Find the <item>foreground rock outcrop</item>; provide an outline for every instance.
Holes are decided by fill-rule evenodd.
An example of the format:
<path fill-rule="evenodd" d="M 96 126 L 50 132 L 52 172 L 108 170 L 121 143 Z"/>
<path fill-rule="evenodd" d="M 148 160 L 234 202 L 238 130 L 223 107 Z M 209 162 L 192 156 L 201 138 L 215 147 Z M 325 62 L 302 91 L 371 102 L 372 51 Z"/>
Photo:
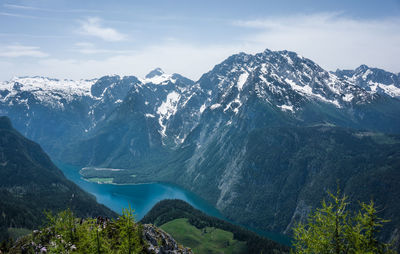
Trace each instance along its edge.
<path fill-rule="evenodd" d="M 189 254 L 193 253 L 190 248 L 186 248 L 179 244 L 167 233 L 161 229 L 151 224 L 144 224 L 143 227 L 143 237 L 145 241 L 148 244 L 147 249 L 148 253 L 152 253 L 181 254 Z"/>
<path fill-rule="evenodd" d="M 94 219 L 89 218 L 85 219 L 77 218 L 68 210 L 54 216 L 50 216 L 48 225 L 40 230 L 35 230 L 30 234 L 23 237 L 17 240 L 10 249 L 4 249 L 0 248 L 0 253 L 22 254 L 39 253 L 123 253 L 171 254 L 192 254 L 191 249 L 178 244 L 169 234 L 157 227 L 151 224 L 142 224 L 134 222 L 132 214 L 125 213 L 116 220 L 111 220 L 101 217 Z"/>

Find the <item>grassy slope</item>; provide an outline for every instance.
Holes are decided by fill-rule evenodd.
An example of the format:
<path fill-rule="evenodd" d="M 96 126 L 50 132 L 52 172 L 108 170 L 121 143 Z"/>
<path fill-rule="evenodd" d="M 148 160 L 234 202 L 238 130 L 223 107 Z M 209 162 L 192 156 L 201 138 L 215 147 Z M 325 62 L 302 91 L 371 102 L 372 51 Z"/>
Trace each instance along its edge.
<path fill-rule="evenodd" d="M 185 219 L 190 225 L 194 227 L 200 232 L 206 228 L 217 228 L 223 231 L 232 233 L 233 239 L 246 244 L 247 248 L 239 249 L 240 253 L 269 253 L 273 254 L 280 253 L 289 253 L 290 248 L 266 238 L 260 236 L 252 232 L 241 227 L 211 216 L 209 216 L 198 210 L 182 200 L 163 200 L 156 204 L 144 217 L 140 222 L 145 224 L 150 223 L 160 227 L 178 219 Z M 185 245 L 192 247 L 195 245 L 189 243 Z M 176 241 L 180 242 L 179 237 Z"/>
<path fill-rule="evenodd" d="M 188 221 L 188 219 L 182 218 L 173 220 L 162 225 L 161 228 L 174 237 L 177 241 L 185 246 L 192 248 L 195 253 L 242 253 L 247 249 L 246 243 L 241 241 L 234 240 L 232 232 L 225 231 L 217 228 L 211 227 L 207 227 L 203 229 L 199 229 L 191 225 Z"/>

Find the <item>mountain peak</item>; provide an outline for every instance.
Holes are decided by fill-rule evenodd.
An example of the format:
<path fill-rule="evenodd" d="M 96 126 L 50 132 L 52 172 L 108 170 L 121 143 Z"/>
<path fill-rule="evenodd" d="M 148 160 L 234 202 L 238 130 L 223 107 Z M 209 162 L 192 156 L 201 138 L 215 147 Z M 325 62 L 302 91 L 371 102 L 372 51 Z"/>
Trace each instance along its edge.
<path fill-rule="evenodd" d="M 160 68 L 156 68 L 148 73 L 145 77 L 145 78 L 141 80 L 144 84 L 149 84 L 149 83 L 157 85 L 165 85 L 172 82 L 173 83 L 177 82 L 176 81 L 173 76 L 174 75 L 168 74 L 167 74 Z"/>
<path fill-rule="evenodd" d="M 147 79 L 151 79 L 151 78 L 163 75 L 165 72 L 160 68 L 155 68 L 155 69 L 149 72 L 145 77 Z"/>
<path fill-rule="evenodd" d="M 356 69 L 355 71 L 358 72 L 362 72 L 367 70 L 370 69 L 367 65 L 363 64 L 361 65 L 357 68 Z"/>
<path fill-rule="evenodd" d="M 269 54 L 273 52 L 271 50 L 267 48 L 268 49 L 266 49 L 262 52 L 265 54 Z"/>

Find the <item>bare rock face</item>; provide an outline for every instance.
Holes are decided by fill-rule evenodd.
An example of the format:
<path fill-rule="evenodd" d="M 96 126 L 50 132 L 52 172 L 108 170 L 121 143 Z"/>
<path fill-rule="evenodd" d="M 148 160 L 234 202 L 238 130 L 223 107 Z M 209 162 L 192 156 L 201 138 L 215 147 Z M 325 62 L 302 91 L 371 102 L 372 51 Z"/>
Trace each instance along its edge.
<path fill-rule="evenodd" d="M 143 238 L 148 244 L 147 249 L 148 253 L 171 254 L 191 254 L 193 253 L 190 248 L 186 248 L 179 244 L 167 233 L 161 229 L 151 224 L 144 224 L 143 227 Z"/>

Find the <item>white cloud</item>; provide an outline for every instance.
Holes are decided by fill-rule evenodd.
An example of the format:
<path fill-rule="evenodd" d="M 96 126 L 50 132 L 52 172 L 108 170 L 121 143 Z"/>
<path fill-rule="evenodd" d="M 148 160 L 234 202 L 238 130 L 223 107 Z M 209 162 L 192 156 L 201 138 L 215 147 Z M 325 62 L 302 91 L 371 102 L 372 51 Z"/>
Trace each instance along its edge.
<path fill-rule="evenodd" d="M 379 67 L 391 71 L 396 72 L 400 72 L 400 64 L 397 57 L 400 56 L 400 18 L 389 18 L 377 20 L 366 20 L 354 19 L 342 16 L 337 13 L 320 13 L 311 15 L 300 15 L 288 17 L 278 17 L 266 19 L 237 21 L 234 25 L 245 28 L 251 34 L 241 39 L 251 45 L 256 49 L 269 48 L 275 50 L 280 50 L 285 49 L 295 51 L 313 60 L 328 70 L 334 70 L 337 68 L 354 68 L 362 64 Z"/>
<path fill-rule="evenodd" d="M 0 47 L 0 57 L 16 58 L 19 57 L 36 57 L 41 58 L 46 57 L 49 55 L 41 51 L 39 47 L 30 46 L 16 45 L 9 45 L 7 46 Z"/>
<path fill-rule="evenodd" d="M 94 44 L 89 42 L 78 42 L 74 44 L 75 46 L 83 48 L 89 48 L 94 47 Z"/>
<path fill-rule="evenodd" d="M 4 16 L 13 17 L 22 18 L 37 19 L 43 18 L 44 17 L 40 17 L 28 15 L 19 14 L 15 13 L 4 12 L 0 12 L 0 16 Z"/>
<path fill-rule="evenodd" d="M 54 9 L 44 8 L 40 8 L 33 6 L 26 5 L 8 4 L 3 4 L 4 7 L 8 9 L 17 9 L 35 11 L 56 12 L 68 13 L 69 12 L 78 12 L 76 13 L 85 12 L 100 12 L 102 11 L 91 9 Z"/>
<path fill-rule="evenodd" d="M 82 22 L 81 21 L 81 26 L 79 29 L 79 33 L 83 34 L 84 35 L 93 36 L 101 39 L 107 41 L 121 41 L 125 39 L 126 39 L 126 35 L 123 34 L 112 28 L 102 26 L 101 21 L 101 19 L 97 18 L 88 18 L 88 19 Z"/>
<path fill-rule="evenodd" d="M 78 52 L 82 54 L 88 55 L 101 54 L 130 54 L 135 51 L 129 50 L 117 50 L 100 48 L 96 47 L 96 45 L 92 43 L 88 42 L 80 42 L 73 44 L 75 45 L 75 49 L 74 47 L 73 51 Z"/>
<path fill-rule="evenodd" d="M 195 80 L 202 74 L 212 69 L 214 65 L 222 61 L 231 54 L 240 52 L 241 47 L 231 46 L 227 45 L 203 47 L 177 43 L 169 44 L 148 47 L 139 51 L 132 51 L 128 54 L 119 54 L 94 60 L 80 59 L 63 59 L 49 58 L 38 61 L 35 65 L 25 69 L 13 75 L 21 76 L 26 75 L 44 75 L 57 78 L 70 78 L 75 79 L 100 77 L 106 75 L 118 74 L 119 75 L 133 75 L 143 77 L 151 70 L 156 67 L 160 67 L 169 73 L 179 73 Z M 4 77 L 2 79 L 9 79 Z"/>
<path fill-rule="evenodd" d="M 161 40 L 152 45 L 144 46 L 133 50 L 106 48 L 100 48 L 95 44 L 88 42 L 81 42 L 74 44 L 71 50 L 81 54 L 73 54 L 67 59 L 59 57 L 42 59 L 34 63 L 26 62 L 22 68 L 18 63 L 13 67 L 14 75 L 44 75 L 59 78 L 92 78 L 110 74 L 145 76 L 147 72 L 155 67 L 160 67 L 171 73 L 176 72 L 196 80 L 203 74 L 231 55 L 240 52 L 254 53 L 261 52 L 267 48 L 274 50 L 291 50 L 313 60 L 327 70 L 334 70 L 338 68 L 348 68 L 353 69 L 362 64 L 385 69 L 396 73 L 400 72 L 400 63 L 397 58 L 400 54 L 400 35 L 399 31 L 400 19 L 396 18 L 377 20 L 358 20 L 341 16 L 336 13 L 323 13 L 311 15 L 300 15 L 283 18 L 279 17 L 259 20 L 250 20 L 238 21 L 233 24 L 238 30 L 235 38 L 225 43 L 196 45 L 181 41 L 177 38 L 172 40 Z M 0 69 L 0 79 L 8 79 L 11 72 Z M 8 52 L 0 48 L 0 54 Z M 40 52 L 38 48 L 31 49 Z"/>

